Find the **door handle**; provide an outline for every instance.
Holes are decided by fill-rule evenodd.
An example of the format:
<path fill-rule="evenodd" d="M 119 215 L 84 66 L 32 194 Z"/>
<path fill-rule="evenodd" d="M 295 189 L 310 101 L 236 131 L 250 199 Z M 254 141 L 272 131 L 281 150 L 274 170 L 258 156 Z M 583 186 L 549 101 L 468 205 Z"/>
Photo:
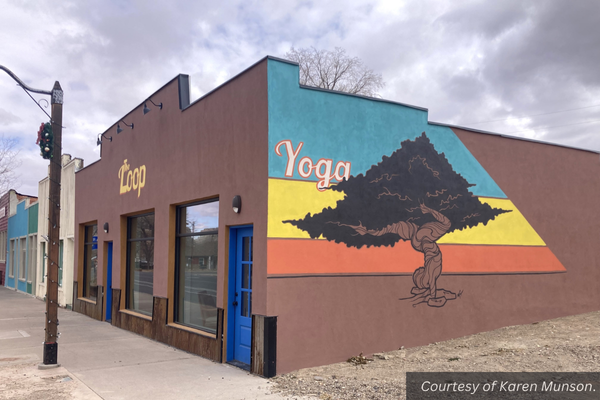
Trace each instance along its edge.
<path fill-rule="evenodd" d="M 238 304 L 237 300 L 236 302 L 235 300 L 232 304 L 233 306 L 237 306 Z"/>

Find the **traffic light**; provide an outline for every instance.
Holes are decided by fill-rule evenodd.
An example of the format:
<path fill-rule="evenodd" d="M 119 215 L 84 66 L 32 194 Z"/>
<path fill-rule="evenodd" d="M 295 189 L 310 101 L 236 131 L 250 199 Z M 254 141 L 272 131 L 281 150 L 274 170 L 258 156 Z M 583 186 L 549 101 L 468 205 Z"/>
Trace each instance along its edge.
<path fill-rule="evenodd" d="M 42 123 L 38 132 L 38 139 L 37 143 L 40 145 L 41 155 L 44 159 L 48 159 L 52 158 L 53 148 L 54 144 L 54 140 L 51 123 Z"/>

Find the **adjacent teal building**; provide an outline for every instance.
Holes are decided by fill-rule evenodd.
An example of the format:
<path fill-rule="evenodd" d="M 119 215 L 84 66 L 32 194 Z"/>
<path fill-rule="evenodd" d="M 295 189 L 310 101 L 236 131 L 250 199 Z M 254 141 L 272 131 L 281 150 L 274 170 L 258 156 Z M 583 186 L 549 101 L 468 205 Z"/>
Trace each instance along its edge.
<path fill-rule="evenodd" d="M 36 283 L 37 257 L 38 208 L 37 198 L 33 197 L 17 195 L 14 204 L 11 200 L 7 231 L 6 280 L 6 286 L 24 293 L 32 294 Z"/>

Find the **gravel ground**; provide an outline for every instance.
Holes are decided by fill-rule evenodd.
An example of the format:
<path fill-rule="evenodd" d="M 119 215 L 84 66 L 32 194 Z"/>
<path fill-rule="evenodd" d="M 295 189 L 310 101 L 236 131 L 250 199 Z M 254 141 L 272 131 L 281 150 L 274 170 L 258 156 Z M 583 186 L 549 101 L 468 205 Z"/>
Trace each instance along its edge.
<path fill-rule="evenodd" d="M 47 370 L 39 370 L 37 363 L 32 363 L 8 365 L 2 365 L 3 362 L 10 361 L 8 358 L 0 359 L 0 400 L 9 399 L 46 400 L 66 400 L 75 399 L 82 400 L 101 399 L 89 392 L 91 391 L 72 376 L 63 368 L 59 368 Z"/>
<path fill-rule="evenodd" d="M 425 372 L 432 371 L 455 372 L 600 372 L 600 311 L 567 317 L 526 325 L 508 327 L 488 332 L 414 348 L 404 349 L 361 357 L 357 355 L 347 362 L 300 370 L 273 378 L 273 390 L 291 398 L 310 397 L 326 400 L 349 399 L 405 399 L 405 372 Z"/>

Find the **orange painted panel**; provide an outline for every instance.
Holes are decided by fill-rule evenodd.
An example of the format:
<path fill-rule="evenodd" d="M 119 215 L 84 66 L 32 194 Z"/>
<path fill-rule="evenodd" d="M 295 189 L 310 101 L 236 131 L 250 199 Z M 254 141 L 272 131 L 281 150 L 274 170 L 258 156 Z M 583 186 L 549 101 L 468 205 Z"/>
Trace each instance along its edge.
<path fill-rule="evenodd" d="M 374 247 L 357 249 L 325 240 L 268 239 L 268 275 L 291 274 L 354 274 L 401 273 L 412 274 L 416 268 L 423 265 L 423 254 L 414 250 L 408 242 L 399 242 L 393 247 Z M 443 258 L 443 273 L 500 273 L 523 272 L 550 272 L 565 271 L 564 267 L 548 247 L 468 245 L 439 245 Z"/>

